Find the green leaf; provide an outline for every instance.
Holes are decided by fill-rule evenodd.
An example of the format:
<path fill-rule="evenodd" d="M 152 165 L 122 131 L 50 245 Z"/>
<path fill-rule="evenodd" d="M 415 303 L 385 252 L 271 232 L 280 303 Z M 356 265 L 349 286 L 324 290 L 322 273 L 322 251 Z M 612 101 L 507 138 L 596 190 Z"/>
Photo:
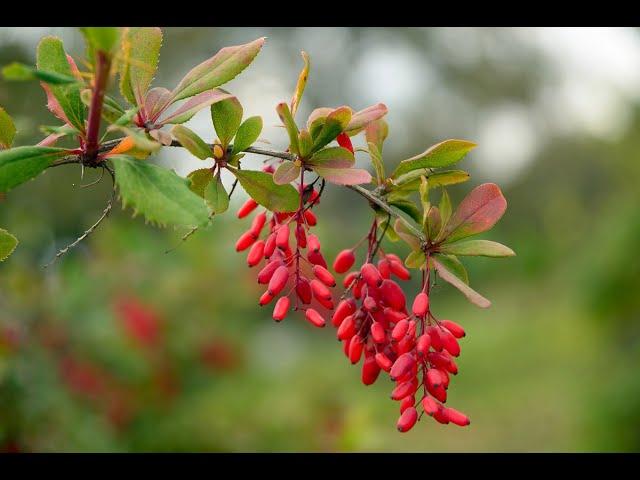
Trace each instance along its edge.
<path fill-rule="evenodd" d="M 278 185 L 274 183 L 273 176 L 265 172 L 245 170 L 231 169 L 236 176 L 244 189 L 256 202 L 272 211 L 287 212 L 295 211 L 299 205 L 299 198 L 298 193 L 294 187 L 290 185 Z"/>
<path fill-rule="evenodd" d="M 1 106 L 0 108 L 0 150 L 9 148 L 12 144 L 15 136 L 16 130 L 15 126 L 12 119 Z"/>
<path fill-rule="evenodd" d="M 488 230 L 493 227 L 506 211 L 507 203 L 500 189 L 496 184 L 490 183 L 486 183 L 477 187 L 464 198 L 446 226 L 444 234 L 444 240 L 448 243 L 464 238 L 481 233 Z"/>
<path fill-rule="evenodd" d="M 205 194 L 205 189 L 209 183 L 213 180 L 214 176 L 212 170 L 209 168 L 202 168 L 194 171 L 188 174 L 187 178 L 189 182 L 189 188 L 200 197 L 204 198 Z"/>
<path fill-rule="evenodd" d="M 404 199 L 397 199 L 392 201 L 388 201 L 389 204 L 399 209 L 407 214 L 418 223 L 421 223 L 422 217 L 420 210 L 418 208 L 412 201 Z"/>
<path fill-rule="evenodd" d="M 202 160 L 212 157 L 212 151 L 208 145 L 194 132 L 188 128 L 182 125 L 175 125 L 171 130 L 172 135 L 179 141 L 181 145 L 189 151 L 193 155 Z"/>
<path fill-rule="evenodd" d="M 314 167 L 333 168 L 349 168 L 353 166 L 355 162 L 354 154 L 347 149 L 342 147 L 329 147 L 316 152 L 304 164 Z"/>
<path fill-rule="evenodd" d="M 44 70 L 38 70 L 30 66 L 17 62 L 13 62 L 3 68 L 2 72 L 6 80 L 11 81 L 19 81 L 40 80 L 48 84 L 54 85 L 58 85 L 78 83 L 78 79 L 72 76 Z"/>
<path fill-rule="evenodd" d="M 6 192 L 19 185 L 36 176 L 46 169 L 53 161 L 67 154 L 67 150 L 61 148 L 30 146 L 24 146 L 0 151 L 0 192 Z"/>
<path fill-rule="evenodd" d="M 465 267 L 455 255 L 444 254 L 440 253 L 437 253 L 433 256 L 436 258 L 451 272 L 462 281 L 466 284 L 469 284 L 469 279 L 468 274 Z"/>
<path fill-rule="evenodd" d="M 410 246 L 412 250 L 421 250 L 421 240 L 417 237 L 407 227 L 400 219 L 396 219 L 394 226 L 394 229 L 397 235 L 403 240 Z"/>
<path fill-rule="evenodd" d="M 18 239 L 6 230 L 0 228 L 0 261 L 3 261 L 11 255 L 15 249 L 18 244 Z"/>
<path fill-rule="evenodd" d="M 477 145 L 469 141 L 452 139 L 446 140 L 431 147 L 424 152 L 400 163 L 392 175 L 393 178 L 397 178 L 401 175 L 410 171 L 423 168 L 439 168 L 448 166 L 457 162 L 463 158 L 471 150 Z"/>
<path fill-rule="evenodd" d="M 370 174 L 367 170 L 352 168 L 333 168 L 314 166 L 313 170 L 320 176 L 332 183 L 340 185 L 352 185 L 369 183 L 373 180 Z"/>
<path fill-rule="evenodd" d="M 488 308 L 491 304 L 491 302 L 470 287 L 440 262 L 440 259 L 433 258 L 433 264 L 440 277 L 461 291 L 467 298 L 470 302 L 482 308 Z"/>
<path fill-rule="evenodd" d="M 350 108 L 346 106 L 337 108 L 327 115 L 322 128 L 314 138 L 313 150 L 314 152 L 319 150 L 335 139 L 339 134 L 343 132 L 351 120 L 352 112 Z"/>
<path fill-rule="evenodd" d="M 164 226 L 170 224 L 176 226 L 201 226 L 208 222 L 209 213 L 202 199 L 190 190 L 189 181 L 178 176 L 174 172 L 150 163 L 125 156 L 115 156 L 111 158 L 115 167 L 116 183 L 119 189 L 121 201 L 124 207 L 130 206 L 134 211 L 134 216 L 139 213 L 143 214 L 148 222 Z"/>
<path fill-rule="evenodd" d="M 49 87 L 52 95 L 57 101 L 70 123 L 80 131 L 84 133 L 85 127 L 86 109 L 81 99 L 81 84 L 78 82 L 62 85 L 50 85 Z M 60 39 L 53 37 L 45 37 L 40 42 L 37 49 L 37 67 L 39 71 L 51 72 L 71 77 L 73 77 L 72 70 L 63 47 L 63 43 Z"/>
<path fill-rule="evenodd" d="M 414 250 L 406 257 L 405 261 L 405 265 L 409 268 L 420 269 L 424 268 L 426 261 L 426 256 L 424 252 L 420 250 Z"/>
<path fill-rule="evenodd" d="M 431 204 L 429 199 L 429 195 L 430 185 L 427 179 L 423 176 L 421 179 L 421 183 L 419 189 L 420 199 L 423 212 L 423 219 L 426 219 L 428 212 L 431 207 Z M 424 223 L 424 221 L 420 223 Z"/>
<path fill-rule="evenodd" d="M 470 176 L 467 172 L 460 170 L 455 170 L 435 172 L 429 169 L 417 169 L 399 177 L 393 181 L 393 190 L 418 191 L 420 183 L 420 177 L 426 176 L 429 181 L 431 188 L 462 183 L 468 181 Z"/>
<path fill-rule="evenodd" d="M 452 212 L 452 207 L 450 198 L 447 191 L 443 187 L 441 197 L 439 205 L 439 209 L 441 220 L 441 226 L 440 230 L 437 235 L 435 240 L 439 241 L 451 216 Z"/>
<path fill-rule="evenodd" d="M 376 146 L 379 153 L 382 154 L 383 148 L 383 144 L 386 139 L 388 135 L 388 125 L 386 121 L 382 118 L 368 124 L 365 130 L 365 137 L 368 144 L 372 143 Z"/>
<path fill-rule="evenodd" d="M 301 167 L 294 162 L 290 161 L 283 161 L 276 169 L 273 175 L 273 180 L 275 184 L 279 185 L 283 185 L 288 184 L 299 178 L 300 179 Z"/>
<path fill-rule="evenodd" d="M 120 38 L 120 29 L 116 27 L 84 27 L 80 29 L 84 35 L 87 42 L 93 50 L 100 50 L 104 52 L 111 53 L 119 42 Z"/>
<path fill-rule="evenodd" d="M 316 138 L 321 130 L 325 122 L 326 117 L 334 110 L 328 107 L 321 107 L 312 111 L 308 118 L 307 123 L 307 130 L 311 133 L 312 138 Z"/>
<path fill-rule="evenodd" d="M 286 103 L 282 102 L 276 106 L 276 111 L 278 114 L 280 119 L 283 123 L 288 134 L 290 142 L 289 151 L 295 155 L 299 154 L 298 138 L 299 134 L 298 128 L 289 109 L 289 107 Z"/>
<path fill-rule="evenodd" d="M 249 118 L 248 118 L 241 124 L 236 133 L 233 145 L 232 154 L 236 154 L 241 152 L 248 148 L 258 139 L 263 127 L 263 122 L 261 116 L 254 116 Z"/>
<path fill-rule="evenodd" d="M 265 36 L 247 44 L 222 48 L 216 55 L 190 70 L 171 93 L 174 100 L 184 99 L 219 86 L 233 79 L 247 67 L 257 55 L 265 42 Z"/>
<path fill-rule="evenodd" d="M 156 73 L 163 36 L 160 27 L 131 27 L 124 30 L 122 37 L 121 48 L 120 79 L 120 90 L 123 96 L 132 104 L 142 107 L 144 103 L 144 99 Z"/>
<path fill-rule="evenodd" d="M 298 141 L 299 153 L 302 158 L 308 158 L 312 151 L 313 145 L 313 141 L 312 137 L 306 129 L 302 129 L 299 134 Z"/>
<path fill-rule="evenodd" d="M 224 213 L 229 208 L 229 197 L 218 174 L 214 179 L 207 184 L 204 191 L 204 197 L 207 204 L 212 211 L 216 214 Z"/>
<path fill-rule="evenodd" d="M 292 116 L 295 117 L 301 98 L 305 89 L 308 78 L 310 66 L 309 56 L 306 52 L 302 51 L 301 53 L 304 62 L 304 66 L 299 75 L 295 90 L 291 102 L 291 108 L 290 108 Z"/>
<path fill-rule="evenodd" d="M 242 120 L 243 108 L 236 96 L 234 96 L 215 103 L 211 107 L 211 115 L 215 131 L 224 149 L 228 146 L 238 130 Z"/>
<path fill-rule="evenodd" d="M 466 256 L 506 257 L 511 256 L 515 256 L 515 252 L 508 247 L 500 243 L 486 240 L 468 240 L 442 245 L 439 250 L 443 253 Z"/>
<path fill-rule="evenodd" d="M 442 224 L 439 208 L 435 206 L 431 206 L 427 214 L 426 218 L 426 222 L 423 226 L 423 230 L 429 239 L 433 241 L 441 230 Z"/>
<path fill-rule="evenodd" d="M 378 104 L 368 107 L 352 115 L 351 119 L 345 129 L 345 133 L 351 136 L 355 135 L 363 130 L 371 123 L 381 119 L 388 111 L 387 107 L 382 103 L 378 103 Z"/>
<path fill-rule="evenodd" d="M 368 150 L 374 169 L 376 173 L 376 177 L 378 185 L 384 184 L 385 176 L 385 171 L 383 162 L 381 154 L 376 144 L 372 142 L 368 142 Z"/>
<path fill-rule="evenodd" d="M 401 239 L 394 230 L 392 222 L 392 218 L 387 213 L 380 209 L 376 209 L 376 216 L 378 220 L 378 224 L 380 229 L 385 232 L 385 236 L 392 242 L 397 242 Z M 387 227 L 387 222 L 389 224 Z"/>

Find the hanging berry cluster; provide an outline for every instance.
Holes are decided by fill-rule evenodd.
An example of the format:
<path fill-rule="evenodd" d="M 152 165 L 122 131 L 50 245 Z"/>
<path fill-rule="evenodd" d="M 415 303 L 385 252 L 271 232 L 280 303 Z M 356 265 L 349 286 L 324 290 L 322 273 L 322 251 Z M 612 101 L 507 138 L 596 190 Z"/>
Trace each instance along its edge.
<path fill-rule="evenodd" d="M 432 286 L 438 278 L 458 289 L 469 301 L 485 309 L 491 303 L 471 287 L 460 256 L 508 257 L 515 252 L 498 242 L 468 238 L 491 229 L 506 211 L 506 201 L 497 185 L 489 183 L 478 186 L 454 210 L 446 188 L 470 180 L 467 172 L 451 168 L 476 146 L 471 142 L 450 138 L 400 162 L 387 176 L 382 150 L 388 134 L 387 107 L 380 102 L 357 112 L 347 106 L 313 109 L 302 129 L 295 120 L 311 67 L 307 53 L 291 101 L 278 104 L 276 110 L 289 139 L 286 151 L 273 151 L 255 147 L 262 132 L 262 118 L 255 116 L 243 119 L 243 108 L 238 98 L 220 87 L 244 71 L 261 52 L 265 38 L 224 48 L 189 71 L 172 90 L 151 86 L 158 64 L 163 32 L 158 28 L 87 27 L 82 30 L 88 45 L 86 62 L 77 62 L 65 53 L 61 39 L 46 37 L 39 42 L 36 67 L 13 63 L 2 70 L 6 78 L 14 80 L 39 79 L 46 93 L 48 110 L 63 124 L 46 128 L 47 135 L 38 145 L 11 147 L 16 132 L 11 118 L 0 107 L 0 191 L 2 195 L 49 168 L 73 164 L 108 172 L 113 184 L 112 194 L 100 218 L 75 241 L 58 252 L 58 258 L 92 233 L 109 214 L 117 191 L 121 203 L 154 224 L 190 227 L 183 240 L 228 210 L 231 196 L 239 184 L 250 197 L 237 213 L 241 220 L 260 207 L 247 231 L 237 240 L 236 251 L 247 252 L 247 265 L 256 270 L 258 283 L 265 288 L 258 302 L 262 307 L 273 303 L 273 320 L 282 321 L 291 310 L 300 311 L 313 326 L 324 327 L 329 318 L 352 365 L 362 361 L 362 381 L 366 386 L 375 382 L 383 370 L 395 384 L 390 397 L 400 403 L 399 431 L 406 432 L 426 413 L 438 422 L 469 425 L 467 416 L 445 405 L 451 376 L 456 374 L 463 328 L 451 321 L 438 319 L 432 311 Z M 327 183 L 344 187 L 365 199 L 375 213 L 368 234 L 354 247 L 340 252 L 332 266 L 336 273 L 345 275 L 341 299 L 334 305 L 336 282 L 321 252 L 320 241 L 312 231 L 317 222 L 313 209 L 320 201 Z M 147 160 L 164 147 L 182 147 L 202 161 L 211 162 L 184 178 Z M 209 108 L 216 138 L 209 144 L 184 124 L 203 108 Z M 17 238 L 0 228 L 0 261 L 10 256 L 17 244 Z M 411 269 L 423 280 L 409 307 L 401 283 L 411 279 Z M 246 152 L 271 157 L 262 170 L 247 170 L 242 162 Z M 382 241 L 405 242 L 411 251 L 404 259 L 383 251 Z M 108 88 L 115 69 L 119 75 L 120 94 L 127 106 L 111 96 Z M 355 166 L 357 153 L 366 153 L 374 174 Z M 356 251 L 366 240 L 367 250 L 363 265 L 354 270 Z M 78 141 L 74 148 L 60 148 L 53 146 L 65 136 Z M 222 182 L 223 169 L 236 178 L 229 193 Z M 351 139 L 364 132 L 364 146 L 355 149 Z M 434 191 L 439 197 L 438 205 L 431 203 Z M 101 137 L 102 121 L 110 124 Z M 82 73 L 76 65 L 87 65 L 88 71 Z"/>

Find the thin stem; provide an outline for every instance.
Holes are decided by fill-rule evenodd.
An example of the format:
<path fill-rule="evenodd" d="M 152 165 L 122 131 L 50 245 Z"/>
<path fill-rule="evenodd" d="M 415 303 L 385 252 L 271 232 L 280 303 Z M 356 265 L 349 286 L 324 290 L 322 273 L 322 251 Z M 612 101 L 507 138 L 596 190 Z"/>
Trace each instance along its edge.
<path fill-rule="evenodd" d="M 99 134 L 101 115 L 106 87 L 111 65 L 111 59 L 104 51 L 97 51 L 96 72 L 92 98 L 89 113 L 87 132 L 87 141 L 85 149 L 86 157 L 90 163 L 94 163 L 99 150 Z"/>

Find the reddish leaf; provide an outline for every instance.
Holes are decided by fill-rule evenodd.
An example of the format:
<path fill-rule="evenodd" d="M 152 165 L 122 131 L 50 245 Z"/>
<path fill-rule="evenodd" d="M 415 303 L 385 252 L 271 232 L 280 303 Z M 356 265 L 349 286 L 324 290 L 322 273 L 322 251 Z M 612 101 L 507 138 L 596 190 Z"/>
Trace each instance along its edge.
<path fill-rule="evenodd" d="M 448 223 L 445 232 L 445 242 L 451 242 L 486 231 L 493 227 L 497 221 L 501 218 L 505 211 L 507 206 L 507 202 L 498 186 L 492 183 L 486 183 L 477 187 L 461 202 L 456 211 Z"/>

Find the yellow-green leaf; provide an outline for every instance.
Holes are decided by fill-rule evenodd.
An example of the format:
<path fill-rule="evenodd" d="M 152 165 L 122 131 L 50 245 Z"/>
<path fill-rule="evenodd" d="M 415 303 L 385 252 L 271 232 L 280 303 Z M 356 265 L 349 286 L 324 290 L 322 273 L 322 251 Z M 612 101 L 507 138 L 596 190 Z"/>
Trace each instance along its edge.
<path fill-rule="evenodd" d="M 171 130 L 172 135 L 179 141 L 181 145 L 189 151 L 193 155 L 202 160 L 212 157 L 212 152 L 209 146 L 194 132 L 188 128 L 182 125 L 175 125 Z"/>
<path fill-rule="evenodd" d="M 212 181 L 214 177 L 213 173 L 210 168 L 202 168 L 204 169 L 199 169 L 192 172 L 187 175 L 187 178 L 189 182 L 189 188 L 200 197 L 204 198 L 205 194 L 205 189 L 208 184 Z"/>
<path fill-rule="evenodd" d="M 328 114 L 321 129 L 314 138 L 313 151 L 318 151 L 336 138 L 339 134 L 343 132 L 351 120 L 352 115 L 352 111 L 348 106 L 343 106 L 337 108 Z M 313 131 L 310 132 L 313 136 Z"/>
<path fill-rule="evenodd" d="M 295 117 L 301 98 L 305 89 L 308 78 L 310 66 L 310 62 L 308 54 L 302 50 L 301 54 L 304 62 L 304 66 L 299 75 L 298 79 L 294 93 L 291 103 L 291 108 L 290 108 L 292 116 Z"/>
<path fill-rule="evenodd" d="M 220 175 L 217 175 L 214 179 L 207 184 L 204 191 L 204 197 L 207 204 L 212 211 L 216 214 L 224 213 L 229 208 L 229 198 L 221 180 Z"/>
<path fill-rule="evenodd" d="M 0 192 L 6 192 L 19 185 L 36 176 L 46 169 L 55 160 L 67 154 L 67 150 L 60 148 L 32 146 L 22 146 L 0 151 Z"/>
<path fill-rule="evenodd" d="M 486 240 L 467 240 L 443 245 L 438 249 L 443 253 L 466 256 L 506 257 L 511 256 L 515 256 L 515 252 L 513 250 L 506 246 L 497 242 Z"/>
<path fill-rule="evenodd" d="M 296 210 L 299 205 L 299 198 L 298 193 L 294 187 L 290 185 L 278 185 L 274 183 L 273 176 L 264 172 L 247 170 L 231 169 L 242 186 L 245 190 L 256 202 L 272 211 L 285 212 L 291 212 Z"/>
<path fill-rule="evenodd" d="M 0 107 L 0 150 L 9 148 L 12 144 L 15 136 L 16 130 L 14 123 L 12 119 L 2 107 Z"/>
<path fill-rule="evenodd" d="M 217 102 L 211 105 L 211 115 L 213 123 L 217 136 L 224 148 L 228 146 L 238 130 L 242 122 L 243 108 L 236 96 L 234 96 Z"/>
<path fill-rule="evenodd" d="M 12 254 L 18 244 L 18 239 L 6 230 L 0 228 L 0 261 L 4 261 L 8 256 Z"/>
<path fill-rule="evenodd" d="M 289 149 L 291 153 L 295 154 L 299 154 L 299 150 L 298 141 L 299 131 L 297 126 L 294 120 L 288 105 L 283 102 L 277 105 L 276 110 L 288 134 L 290 143 Z"/>
<path fill-rule="evenodd" d="M 144 99 L 156 73 L 162 41 L 162 30 L 157 27 L 133 27 L 125 29 L 122 35 L 120 73 L 120 89 L 122 94 L 131 104 L 144 105 Z"/>
<path fill-rule="evenodd" d="M 263 124 L 262 118 L 259 116 L 255 116 L 247 118 L 238 129 L 234 140 L 232 154 L 240 153 L 250 147 L 258 138 L 262 130 Z"/>
<path fill-rule="evenodd" d="M 397 178 L 401 175 L 416 169 L 445 167 L 453 164 L 464 158 L 469 151 L 476 147 L 475 143 L 463 140 L 450 139 L 434 145 L 424 152 L 400 163 L 392 175 L 393 178 Z"/>

